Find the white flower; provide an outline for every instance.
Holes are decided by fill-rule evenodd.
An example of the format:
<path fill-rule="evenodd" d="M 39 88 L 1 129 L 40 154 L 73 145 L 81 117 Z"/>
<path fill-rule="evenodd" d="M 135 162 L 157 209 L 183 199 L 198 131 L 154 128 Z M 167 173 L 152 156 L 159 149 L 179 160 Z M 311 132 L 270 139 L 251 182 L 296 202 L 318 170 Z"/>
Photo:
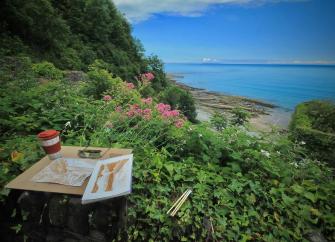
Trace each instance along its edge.
<path fill-rule="evenodd" d="M 194 130 L 190 127 L 189 130 L 190 131 Z"/>
<path fill-rule="evenodd" d="M 71 122 L 69 121 L 65 123 L 65 129 L 68 127 L 72 128 L 71 127 Z"/>
<path fill-rule="evenodd" d="M 296 168 L 298 168 L 298 163 L 296 162 L 291 162 L 290 165 L 292 165 Z"/>
<path fill-rule="evenodd" d="M 268 158 L 270 157 L 270 153 L 267 151 L 261 149 L 261 153 Z"/>
<path fill-rule="evenodd" d="M 300 142 L 301 145 L 305 145 L 307 143 L 303 141 Z"/>
<path fill-rule="evenodd" d="M 199 137 L 202 137 L 202 134 L 199 134 Z"/>
<path fill-rule="evenodd" d="M 281 154 L 281 152 L 280 151 L 276 151 L 277 154 Z"/>

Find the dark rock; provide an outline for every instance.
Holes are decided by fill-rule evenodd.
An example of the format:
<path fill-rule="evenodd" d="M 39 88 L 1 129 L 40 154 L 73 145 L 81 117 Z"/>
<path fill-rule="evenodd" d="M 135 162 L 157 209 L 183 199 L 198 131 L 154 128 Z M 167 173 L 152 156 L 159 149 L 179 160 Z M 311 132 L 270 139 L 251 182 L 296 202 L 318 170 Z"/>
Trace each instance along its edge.
<path fill-rule="evenodd" d="M 45 242 L 45 239 L 47 232 L 45 227 L 40 225 L 37 223 L 33 223 L 29 221 L 24 221 L 22 224 L 22 232 L 25 236 L 29 238 L 28 242 L 29 241 L 40 242 Z"/>
<path fill-rule="evenodd" d="M 80 71 L 66 71 L 65 74 L 65 79 L 66 79 L 71 82 L 87 81 L 85 80 L 87 80 L 87 76 L 84 72 Z"/>
<path fill-rule="evenodd" d="M 101 205 L 102 206 L 98 206 L 93 210 L 92 219 L 92 227 L 96 228 L 103 231 L 107 229 L 110 222 L 111 217 L 107 215 L 109 215 L 109 210 L 107 206 Z"/>
<path fill-rule="evenodd" d="M 106 238 L 105 234 L 97 230 L 93 230 L 91 231 L 90 232 L 90 241 L 93 242 L 105 242 L 107 241 Z"/>
<path fill-rule="evenodd" d="M 78 242 L 81 241 L 76 239 L 70 238 L 65 238 L 63 242 Z"/>
<path fill-rule="evenodd" d="M 62 195 L 55 195 L 53 196 L 52 196 L 49 202 L 49 220 L 51 225 L 58 226 L 63 226 L 66 224 L 67 218 L 67 205 L 68 201 L 66 197 Z"/>
<path fill-rule="evenodd" d="M 46 198 L 43 193 L 33 192 L 26 192 L 22 193 L 18 200 L 21 209 L 29 213 L 28 219 L 32 222 L 40 222 L 42 215 L 43 214 L 46 202 Z"/>
<path fill-rule="evenodd" d="M 316 231 L 314 231 L 307 234 L 307 239 L 311 242 L 327 242 L 327 241 L 321 233 L 322 232 Z"/>
<path fill-rule="evenodd" d="M 89 223 L 88 212 L 89 206 L 81 204 L 81 198 L 71 198 L 68 203 L 68 220 L 67 225 L 70 230 L 76 233 L 78 233 L 84 235 L 88 234 L 89 227 Z"/>
<path fill-rule="evenodd" d="M 46 237 L 45 241 L 48 242 L 63 242 L 64 240 L 64 236 L 62 232 L 62 230 L 56 229 L 51 229 L 48 231 L 48 235 Z"/>

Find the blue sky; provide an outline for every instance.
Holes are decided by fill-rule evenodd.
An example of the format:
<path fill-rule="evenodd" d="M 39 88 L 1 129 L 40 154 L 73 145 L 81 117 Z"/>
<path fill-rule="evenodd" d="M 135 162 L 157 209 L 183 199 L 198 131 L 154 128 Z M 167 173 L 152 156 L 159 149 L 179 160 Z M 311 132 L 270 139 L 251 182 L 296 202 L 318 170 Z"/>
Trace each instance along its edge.
<path fill-rule="evenodd" d="M 335 0 L 166 0 L 162 1 L 152 0 L 114 0 L 119 9 L 126 15 L 133 25 L 133 35 L 142 41 L 147 54 L 156 54 L 165 62 L 208 62 L 231 63 L 267 63 L 324 64 L 335 63 Z"/>

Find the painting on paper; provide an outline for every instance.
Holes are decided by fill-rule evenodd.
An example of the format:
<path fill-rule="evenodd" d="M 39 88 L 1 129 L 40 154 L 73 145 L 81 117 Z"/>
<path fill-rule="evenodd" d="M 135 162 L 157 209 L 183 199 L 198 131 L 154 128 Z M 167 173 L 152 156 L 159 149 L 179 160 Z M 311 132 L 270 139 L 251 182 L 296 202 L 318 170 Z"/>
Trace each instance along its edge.
<path fill-rule="evenodd" d="M 110 198 L 121 196 L 131 193 L 132 169 L 133 155 L 131 154 L 108 159 L 98 162 L 95 167 L 91 177 L 85 190 L 82 200 L 83 205 L 84 204 L 104 200 Z"/>

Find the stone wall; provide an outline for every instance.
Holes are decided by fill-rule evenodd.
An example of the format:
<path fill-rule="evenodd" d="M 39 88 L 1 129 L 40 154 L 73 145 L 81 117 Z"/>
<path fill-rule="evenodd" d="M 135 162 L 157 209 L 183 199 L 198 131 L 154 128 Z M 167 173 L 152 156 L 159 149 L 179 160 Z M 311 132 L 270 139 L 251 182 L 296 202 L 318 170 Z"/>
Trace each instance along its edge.
<path fill-rule="evenodd" d="M 22 233 L 27 237 L 26 241 L 41 242 L 59 242 L 57 241 L 74 242 L 80 241 L 87 242 L 127 241 L 125 229 L 126 227 L 127 205 L 126 197 L 116 198 L 101 202 L 85 205 L 81 205 L 81 197 L 37 192 L 23 192 L 18 200 L 22 215 L 24 219 L 22 226 Z"/>

